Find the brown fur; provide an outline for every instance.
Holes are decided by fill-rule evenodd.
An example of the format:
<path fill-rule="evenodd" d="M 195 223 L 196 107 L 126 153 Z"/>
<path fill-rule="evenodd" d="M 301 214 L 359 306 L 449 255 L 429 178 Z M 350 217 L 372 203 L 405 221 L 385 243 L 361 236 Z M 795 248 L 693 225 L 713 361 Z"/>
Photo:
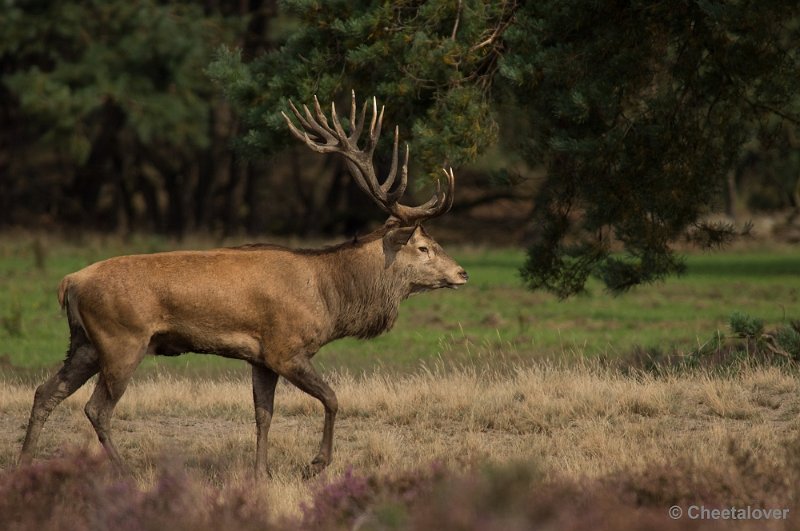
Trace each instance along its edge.
<path fill-rule="evenodd" d="M 400 302 L 414 292 L 465 284 L 467 275 L 422 228 L 386 226 L 361 240 L 319 250 L 292 250 L 275 245 L 258 244 L 206 251 L 184 251 L 116 257 L 93 264 L 63 278 L 58 291 L 59 302 L 67 312 L 71 333 L 70 350 L 60 371 L 37 389 L 20 462 L 31 460 L 41 428 L 54 407 L 82 385 L 92 375 L 99 372 L 98 384 L 85 410 L 107 452 L 117 465 L 122 463 L 110 437 L 110 417 L 131 376 L 145 355 L 178 355 L 185 352 L 209 353 L 245 360 L 252 364 L 257 430 L 256 470 L 266 472 L 266 443 L 277 379 L 280 375 L 321 401 L 325 408 L 325 423 L 320 449 L 311 466 L 311 473 L 323 469 L 331 460 L 334 418 L 338 407 L 335 394 L 316 372 L 309 361 L 325 343 L 347 336 L 370 338 L 390 329 L 396 320 Z"/>

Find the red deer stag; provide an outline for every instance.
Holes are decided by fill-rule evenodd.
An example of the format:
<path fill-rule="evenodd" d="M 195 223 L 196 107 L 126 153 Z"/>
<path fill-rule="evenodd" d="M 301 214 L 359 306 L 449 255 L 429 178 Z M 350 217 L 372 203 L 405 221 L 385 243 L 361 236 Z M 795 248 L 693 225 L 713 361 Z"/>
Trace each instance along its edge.
<path fill-rule="evenodd" d="M 391 216 L 381 228 L 359 240 L 320 250 L 294 250 L 263 244 L 204 251 L 182 251 L 117 257 L 101 261 L 63 278 L 58 291 L 59 302 L 66 311 L 70 330 L 70 346 L 61 370 L 37 388 L 20 459 L 21 464 L 32 460 L 40 432 L 51 411 L 95 374 L 100 376 L 84 411 L 113 463 L 119 468 L 123 466 L 110 434 L 111 414 L 144 355 L 176 355 L 189 352 L 208 353 L 245 360 L 251 364 L 257 435 L 256 474 L 267 472 L 267 442 L 277 381 L 279 375 L 323 403 L 325 415 L 321 445 L 307 472 L 317 473 L 331 462 L 334 421 L 338 406 L 335 393 L 311 365 L 311 359 L 322 346 L 341 337 L 372 338 L 392 328 L 400 302 L 414 293 L 439 288 L 455 288 L 466 283 L 468 274 L 418 225 L 423 221 L 446 213 L 452 204 L 454 187 L 453 171 L 445 171 L 447 186 L 420 207 L 397 203 L 406 188 L 408 147 L 397 184 L 398 143 L 396 128 L 391 168 L 383 183 L 377 179 L 372 161 L 383 118 L 373 98 L 372 117 L 365 149 L 357 147 L 368 107 L 365 103 L 357 120 L 354 94 L 347 135 L 332 104 L 331 126 L 315 98 L 313 115 L 305 105 L 302 112 L 290 104 L 301 130 L 284 114 L 291 133 L 317 152 L 342 154 L 358 186 Z"/>

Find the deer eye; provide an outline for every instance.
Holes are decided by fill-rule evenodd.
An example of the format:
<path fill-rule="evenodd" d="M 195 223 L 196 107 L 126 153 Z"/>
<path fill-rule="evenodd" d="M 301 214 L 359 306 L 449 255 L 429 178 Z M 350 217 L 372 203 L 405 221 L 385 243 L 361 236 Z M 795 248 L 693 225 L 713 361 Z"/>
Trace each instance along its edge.
<path fill-rule="evenodd" d="M 426 247 L 422 246 L 417 248 L 419 249 L 418 250 L 423 253 L 426 253 L 426 255 L 429 251 L 430 250 Z"/>

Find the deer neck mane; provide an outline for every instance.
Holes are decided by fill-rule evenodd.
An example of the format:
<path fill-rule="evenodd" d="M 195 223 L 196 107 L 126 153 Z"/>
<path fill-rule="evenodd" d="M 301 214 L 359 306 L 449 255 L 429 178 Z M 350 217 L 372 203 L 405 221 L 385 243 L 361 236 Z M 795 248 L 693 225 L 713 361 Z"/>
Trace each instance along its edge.
<path fill-rule="evenodd" d="M 391 329 L 397 318 L 400 302 L 410 295 L 411 290 L 408 280 L 403 277 L 402 272 L 387 262 L 384 254 L 382 238 L 371 235 L 362 242 L 342 248 L 330 255 L 326 278 L 322 283 L 322 293 L 334 322 L 333 339 L 344 337 L 372 338 Z"/>

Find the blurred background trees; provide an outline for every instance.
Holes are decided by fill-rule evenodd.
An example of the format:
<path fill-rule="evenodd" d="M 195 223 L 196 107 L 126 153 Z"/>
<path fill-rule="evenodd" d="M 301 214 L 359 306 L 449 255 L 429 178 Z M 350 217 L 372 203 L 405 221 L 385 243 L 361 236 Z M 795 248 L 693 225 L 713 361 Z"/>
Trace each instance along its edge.
<path fill-rule="evenodd" d="M 353 234 L 381 216 L 354 188 L 340 160 L 317 157 L 291 142 L 279 113 L 290 99 L 298 103 L 335 101 L 343 112 L 353 89 L 361 99 L 374 94 L 387 109 L 386 123 L 399 125 L 402 139 L 410 142 L 415 191 L 425 193 L 442 164 L 458 168 L 459 188 L 452 218 L 474 235 L 507 233 L 530 250 L 523 274 L 529 286 L 567 295 L 581 290 L 588 276 L 599 276 L 617 291 L 681 271 L 682 263 L 672 250 L 674 242 L 688 239 L 704 245 L 722 244 L 737 232 L 733 226 L 705 221 L 711 212 L 726 212 L 741 223 L 753 211 L 797 213 L 800 206 L 800 95 L 800 22 L 796 2 L 629 2 L 432 0 L 425 2 L 320 1 L 306 0 L 218 2 L 43 2 L 19 0 L 5 3 L 0 21 L 0 225 L 53 226 L 129 231 L 240 233 Z M 386 164 L 386 151 L 378 154 L 378 165 Z"/>
<path fill-rule="evenodd" d="M 238 181 L 245 178 L 228 147 L 239 126 L 228 105 L 219 95 L 204 72 L 215 48 L 224 42 L 248 47 L 254 52 L 270 45 L 258 20 L 270 15 L 264 6 L 242 7 L 239 2 L 95 1 L 85 2 L 22 1 L 5 3 L 0 21 L 0 117 L 0 172 L 3 180 L 0 209 L 0 224 L 67 225 L 104 230 L 152 230 L 179 235 L 197 228 L 233 228 L 241 221 L 236 218 Z"/>

